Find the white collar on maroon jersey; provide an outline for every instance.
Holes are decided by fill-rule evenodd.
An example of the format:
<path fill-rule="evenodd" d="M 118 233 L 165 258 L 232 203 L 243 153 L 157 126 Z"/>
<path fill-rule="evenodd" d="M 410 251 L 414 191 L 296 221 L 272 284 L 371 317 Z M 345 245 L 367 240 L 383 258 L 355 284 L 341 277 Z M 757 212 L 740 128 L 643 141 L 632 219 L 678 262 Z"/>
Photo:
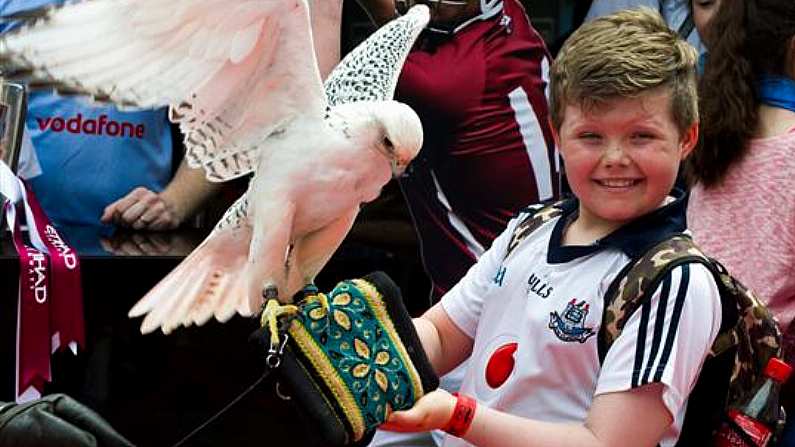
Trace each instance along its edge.
<path fill-rule="evenodd" d="M 455 34 L 467 26 L 475 22 L 490 19 L 503 11 L 503 0 L 480 0 L 481 6 L 481 12 L 480 14 L 470 18 L 459 24 L 455 25 L 452 29 L 439 27 L 436 27 L 431 24 L 428 25 L 427 30 L 433 32 L 445 34 Z"/>

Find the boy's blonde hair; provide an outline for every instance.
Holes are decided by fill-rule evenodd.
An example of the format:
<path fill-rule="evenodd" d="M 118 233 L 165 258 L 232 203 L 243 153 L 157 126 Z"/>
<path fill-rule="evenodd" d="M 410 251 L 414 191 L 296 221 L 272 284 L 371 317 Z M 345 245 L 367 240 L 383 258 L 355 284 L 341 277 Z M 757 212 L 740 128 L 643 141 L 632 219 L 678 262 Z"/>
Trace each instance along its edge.
<path fill-rule="evenodd" d="M 551 94 L 550 103 L 552 124 L 559 130 L 563 122 L 565 109 L 568 104 L 576 104 L 585 110 L 616 97 L 632 98 L 657 87 L 670 88 L 671 106 L 674 121 L 681 132 L 686 131 L 698 118 L 698 113 L 695 68 L 698 56 L 696 50 L 669 28 L 657 11 L 647 8 L 620 11 L 620 12 L 599 18 L 582 26 L 568 38 L 551 67 Z"/>

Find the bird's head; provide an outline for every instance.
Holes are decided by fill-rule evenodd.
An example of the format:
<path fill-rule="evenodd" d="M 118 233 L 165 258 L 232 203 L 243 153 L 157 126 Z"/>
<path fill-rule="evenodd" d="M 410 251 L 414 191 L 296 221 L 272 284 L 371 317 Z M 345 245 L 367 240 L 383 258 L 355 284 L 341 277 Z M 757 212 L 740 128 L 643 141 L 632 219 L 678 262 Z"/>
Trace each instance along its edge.
<path fill-rule="evenodd" d="M 389 160 L 392 166 L 393 175 L 398 176 L 402 174 L 408 165 L 420 151 L 423 141 L 423 133 L 421 121 L 412 108 L 405 104 L 395 101 L 386 101 L 378 103 L 371 109 L 376 122 L 375 149 L 383 153 Z"/>

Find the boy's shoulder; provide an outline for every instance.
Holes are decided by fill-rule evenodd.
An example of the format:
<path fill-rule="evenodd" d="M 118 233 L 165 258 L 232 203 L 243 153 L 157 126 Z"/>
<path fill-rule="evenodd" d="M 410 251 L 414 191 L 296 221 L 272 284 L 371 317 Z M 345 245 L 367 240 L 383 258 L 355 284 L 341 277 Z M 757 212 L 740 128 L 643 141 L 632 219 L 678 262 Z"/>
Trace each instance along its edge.
<path fill-rule="evenodd" d="M 679 269 L 678 278 L 679 290 L 669 292 L 674 294 L 685 303 L 686 296 L 698 296 L 699 300 L 692 300 L 691 305 L 698 305 L 700 312 L 722 307 L 723 297 L 719 266 L 714 261 L 703 253 L 688 234 L 684 233 L 665 239 L 647 250 L 642 256 L 629 262 L 612 282 L 605 293 L 605 320 L 611 323 L 606 326 L 602 349 L 606 349 L 615 339 L 634 312 L 645 302 L 647 297 L 654 293 L 663 293 L 663 283 L 669 280 L 669 286 L 675 270 Z"/>
<path fill-rule="evenodd" d="M 526 239 L 535 233 L 544 224 L 562 215 L 569 213 L 572 209 L 576 209 L 576 200 L 572 199 L 552 199 L 529 205 L 516 213 L 507 227 L 506 232 L 510 233 L 510 238 L 503 257 L 507 259 L 510 254 Z"/>
<path fill-rule="evenodd" d="M 656 245 L 673 237 L 686 233 L 687 229 L 686 222 L 687 193 L 680 190 L 674 190 L 668 203 L 627 223 L 595 243 L 601 248 L 613 248 L 621 251 L 634 260 L 641 258 L 645 253 Z M 506 257 L 524 240 L 544 224 L 559 217 L 568 218 L 578 212 L 579 202 L 575 196 L 559 200 L 547 201 L 525 207 L 514 217 L 512 225 L 508 226 L 507 231 L 512 232 L 506 253 Z"/>

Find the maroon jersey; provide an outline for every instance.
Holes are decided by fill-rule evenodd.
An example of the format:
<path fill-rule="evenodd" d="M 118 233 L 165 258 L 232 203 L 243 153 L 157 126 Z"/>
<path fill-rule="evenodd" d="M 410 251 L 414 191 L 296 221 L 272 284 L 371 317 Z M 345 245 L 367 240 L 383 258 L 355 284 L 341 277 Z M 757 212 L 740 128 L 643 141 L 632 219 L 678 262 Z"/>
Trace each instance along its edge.
<path fill-rule="evenodd" d="M 543 41 L 531 25 L 522 6 L 515 0 L 505 0 L 503 10 L 490 18 L 469 22 L 451 35 L 425 31 L 406 62 L 397 87 L 397 99 L 411 105 L 423 122 L 424 146 L 400 181 L 419 235 L 424 266 L 433 284 L 433 295 L 438 298 L 461 278 L 478 257 L 504 229 L 510 217 L 526 205 L 555 197 L 558 193 L 558 172 L 545 95 L 547 67 L 550 59 Z"/>

